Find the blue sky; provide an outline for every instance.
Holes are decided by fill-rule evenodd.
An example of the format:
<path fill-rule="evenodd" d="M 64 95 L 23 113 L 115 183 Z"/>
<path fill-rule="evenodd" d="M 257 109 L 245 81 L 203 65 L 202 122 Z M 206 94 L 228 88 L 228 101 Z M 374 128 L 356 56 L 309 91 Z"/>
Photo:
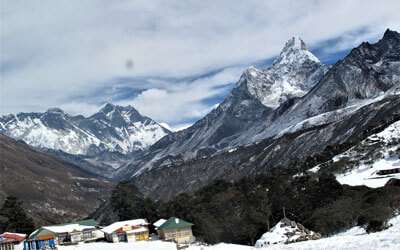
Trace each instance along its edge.
<path fill-rule="evenodd" d="M 99 0 L 72 1 L 68 0 L 53 1 L 49 0 L 37 1 L 0 0 L 0 42 L 0 72 L 1 76 L 0 97 L 0 114 L 28 111 L 43 111 L 50 107 L 60 107 L 70 113 L 90 115 L 106 102 L 135 106 L 140 112 L 160 122 L 165 122 L 176 128 L 188 125 L 206 114 L 227 95 L 245 68 L 251 65 L 267 65 L 280 51 L 286 41 L 293 36 L 300 36 L 323 62 L 332 63 L 346 55 L 349 49 L 364 41 L 376 42 L 387 28 L 400 30 L 400 0 L 371 1 L 367 0 L 305 1 L 283 0 L 264 1 L 252 0 L 245 1 L 223 0 L 184 1 L 176 0 L 165 1 L 119 0 L 115 1 Z"/>

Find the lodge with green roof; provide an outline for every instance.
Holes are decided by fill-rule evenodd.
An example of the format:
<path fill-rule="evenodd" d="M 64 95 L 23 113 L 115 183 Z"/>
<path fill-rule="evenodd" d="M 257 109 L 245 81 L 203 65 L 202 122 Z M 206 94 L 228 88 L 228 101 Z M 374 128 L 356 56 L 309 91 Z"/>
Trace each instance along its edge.
<path fill-rule="evenodd" d="M 171 217 L 161 225 L 157 228 L 158 234 L 160 239 L 168 241 L 173 241 L 179 243 L 191 243 L 195 241 L 195 237 L 193 236 L 192 229 L 193 224 L 181 219 L 175 217 Z"/>

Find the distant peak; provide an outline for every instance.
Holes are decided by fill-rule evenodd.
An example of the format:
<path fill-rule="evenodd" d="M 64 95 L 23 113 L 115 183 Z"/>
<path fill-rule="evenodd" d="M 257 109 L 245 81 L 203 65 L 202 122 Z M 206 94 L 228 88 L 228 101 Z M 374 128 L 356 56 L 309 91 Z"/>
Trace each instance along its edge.
<path fill-rule="evenodd" d="M 116 106 L 113 104 L 109 103 L 105 103 L 101 108 L 100 111 L 106 114 L 114 110 Z"/>
<path fill-rule="evenodd" d="M 384 40 L 388 39 L 392 39 L 395 38 L 400 39 L 400 33 L 397 32 L 389 29 L 387 29 L 384 34 L 383 37 Z"/>
<path fill-rule="evenodd" d="M 113 115 L 118 114 L 118 116 L 123 116 L 126 121 L 131 120 L 137 120 L 142 118 L 142 115 L 132 106 L 131 105 L 125 106 L 116 105 L 111 103 L 107 103 L 103 105 L 99 112 L 105 114 L 110 119 Z M 130 117 L 129 119 L 126 117 Z"/>
<path fill-rule="evenodd" d="M 65 114 L 63 110 L 59 108 L 50 108 L 45 112 L 50 113 L 61 114 Z"/>

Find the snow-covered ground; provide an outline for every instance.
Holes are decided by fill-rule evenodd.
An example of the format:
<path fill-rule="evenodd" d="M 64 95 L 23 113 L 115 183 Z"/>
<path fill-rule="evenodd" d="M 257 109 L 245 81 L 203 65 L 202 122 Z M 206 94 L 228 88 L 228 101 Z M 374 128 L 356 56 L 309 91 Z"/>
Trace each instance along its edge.
<path fill-rule="evenodd" d="M 356 227 L 335 236 L 318 240 L 308 241 L 283 245 L 275 245 L 269 246 L 264 249 L 279 250 L 304 250 L 308 249 L 315 250 L 340 250 L 356 250 L 360 249 L 367 250 L 378 250 L 382 249 L 389 250 L 400 250 L 400 215 L 390 220 L 390 223 L 394 225 L 386 230 L 381 232 L 370 234 L 366 234 L 362 228 Z M 98 243 L 82 244 L 75 246 L 64 246 L 59 248 L 59 250 L 129 250 L 133 249 L 138 250 L 176 250 L 175 244 L 161 241 L 149 241 L 147 242 L 125 243 Z M 187 249 L 189 250 L 256 250 L 252 247 L 224 243 L 211 246 L 192 246 Z"/>
<path fill-rule="evenodd" d="M 174 243 L 159 241 L 148 241 L 146 242 L 122 243 L 94 243 L 82 244 L 74 246 L 67 246 L 59 247 L 59 250 L 133 250 L 131 249 L 140 250 L 176 250 L 176 246 Z M 253 247 L 222 243 L 217 245 L 211 246 L 198 246 L 194 245 L 189 247 L 188 250 L 227 250 L 225 249 L 234 250 L 247 250 L 254 249 Z"/>
<path fill-rule="evenodd" d="M 353 186 L 364 185 L 372 188 L 383 187 L 391 178 L 400 179 L 400 173 L 383 174 L 379 174 L 378 171 L 385 170 L 395 170 L 400 168 L 400 160 L 399 156 L 400 144 L 400 120 L 392 124 L 382 131 L 371 135 L 353 147 L 342 153 L 335 156 L 329 161 L 325 163 L 317 165 L 307 171 L 315 173 L 319 171 L 327 164 L 338 164 L 345 165 L 350 169 L 336 173 L 336 178 L 341 184 L 345 184 Z"/>
<path fill-rule="evenodd" d="M 380 250 L 378 249 L 396 250 L 400 250 L 400 215 L 390 220 L 390 223 L 394 225 L 385 231 L 369 234 L 368 234 L 362 229 L 358 227 L 350 229 L 346 232 L 331 237 L 313 241 L 308 241 L 285 245 L 277 245 L 269 247 L 268 249 L 275 250 L 304 250 L 308 249 L 317 250 L 329 249 L 352 250 L 356 250 L 360 249 L 367 250 Z"/>
<path fill-rule="evenodd" d="M 393 156 L 389 153 L 398 150 L 400 137 L 400 121 L 397 121 L 389 126 L 381 132 L 370 136 L 360 144 L 369 145 L 381 145 L 376 147 L 376 152 L 381 153 L 381 157 L 373 162 L 368 164 L 362 163 L 354 168 L 352 171 L 337 175 L 337 179 L 340 183 L 354 186 L 359 185 L 365 185 L 374 188 L 384 186 L 390 178 L 395 178 L 400 179 L 400 173 L 381 176 L 374 174 L 380 170 L 384 170 L 396 168 L 400 168 L 400 160 L 398 155 Z M 333 160 L 336 161 L 343 157 L 350 157 L 356 159 L 366 153 L 360 153 L 352 148 L 344 153 L 335 157 Z"/>
<path fill-rule="evenodd" d="M 284 218 L 279 222 L 269 231 L 262 235 L 262 236 L 256 243 L 256 248 L 266 248 L 271 245 L 276 244 L 290 243 L 298 241 L 307 240 L 313 239 L 314 240 L 321 238 L 321 235 L 314 232 L 306 229 L 304 226 L 299 223 L 297 223 L 286 218 Z"/>

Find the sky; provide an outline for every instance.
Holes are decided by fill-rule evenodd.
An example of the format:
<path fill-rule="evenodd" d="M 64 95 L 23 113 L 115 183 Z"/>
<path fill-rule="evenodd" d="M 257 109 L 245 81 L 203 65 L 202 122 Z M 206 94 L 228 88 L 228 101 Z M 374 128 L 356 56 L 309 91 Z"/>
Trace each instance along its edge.
<path fill-rule="evenodd" d="M 304 1 L 292 0 L 247 1 L 221 0 L 182 1 L 178 0 L 117 0 L 113 1 L 103 0 L 44 0 L 38 1 L 0 0 L 0 114 L 23 112 L 44 111 L 51 107 L 59 107 L 71 114 L 91 115 L 107 102 L 123 105 L 132 105 L 143 114 L 177 129 L 187 126 L 199 119 L 220 103 L 234 86 L 244 69 L 254 64 L 265 68 L 280 51 L 287 40 L 294 36 L 300 36 L 323 63 L 332 63 L 346 55 L 349 50 L 364 41 L 376 42 L 387 28 L 400 31 L 400 0 L 371 1 L 367 0 Z"/>

